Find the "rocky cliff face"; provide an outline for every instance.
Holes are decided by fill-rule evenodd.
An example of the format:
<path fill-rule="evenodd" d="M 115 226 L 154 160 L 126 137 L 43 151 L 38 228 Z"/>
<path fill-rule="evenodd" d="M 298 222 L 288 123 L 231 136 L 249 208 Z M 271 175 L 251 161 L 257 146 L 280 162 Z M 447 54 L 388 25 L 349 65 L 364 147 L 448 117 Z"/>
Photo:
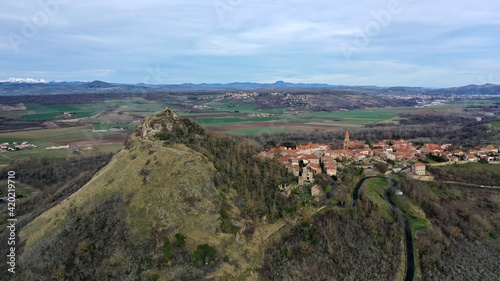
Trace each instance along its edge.
<path fill-rule="evenodd" d="M 152 140 L 160 134 L 165 133 L 173 133 L 174 127 L 181 127 L 185 128 L 180 121 L 181 121 L 178 115 L 171 111 L 167 109 L 157 114 L 146 117 L 144 121 L 138 126 L 136 134 L 139 134 L 143 139 L 148 140 Z"/>

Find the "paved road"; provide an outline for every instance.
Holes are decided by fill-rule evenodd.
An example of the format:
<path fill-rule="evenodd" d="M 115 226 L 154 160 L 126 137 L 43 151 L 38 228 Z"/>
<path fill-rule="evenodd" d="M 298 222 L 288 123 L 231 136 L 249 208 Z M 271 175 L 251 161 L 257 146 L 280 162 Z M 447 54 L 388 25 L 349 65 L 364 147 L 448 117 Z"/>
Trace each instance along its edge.
<path fill-rule="evenodd" d="M 411 281 L 414 279 L 415 269 L 414 258 L 413 243 L 413 239 L 411 233 L 411 226 L 409 221 L 405 216 L 404 220 L 404 224 L 406 247 L 406 253 L 407 259 L 406 274 L 405 281 Z M 358 183 L 353 193 L 353 207 L 355 207 L 357 203 L 359 196 L 359 192 L 361 187 L 366 180 L 372 178 L 383 178 L 388 179 L 387 177 L 381 176 L 376 176 L 374 177 L 366 177 L 361 179 Z M 391 192 L 389 188 L 385 194 L 387 200 L 394 210 L 401 211 L 394 203 L 390 197 Z M 398 183 L 395 180 L 391 179 L 392 183 L 392 188 L 396 188 Z"/>
<path fill-rule="evenodd" d="M 356 186 L 354 191 L 353 194 L 353 206 L 354 208 L 357 204 L 358 199 L 359 197 L 359 193 L 360 189 L 363 184 L 367 179 L 379 177 L 379 176 L 375 176 L 373 177 L 366 177 L 361 179 Z M 380 178 L 384 178 L 386 177 L 382 177 L 380 176 Z"/>
<path fill-rule="evenodd" d="M 470 186 L 479 188 L 490 189 L 500 189 L 500 186 L 496 186 L 482 185 L 468 183 L 452 181 L 442 181 L 445 183 L 454 184 Z"/>
<path fill-rule="evenodd" d="M 407 264 L 405 281 L 412 281 L 414 277 L 415 266 L 414 263 L 414 256 L 413 241 L 411 231 L 411 226 L 409 220 L 404 216 L 404 222 L 405 238 L 406 244 Z M 392 207 L 400 212 L 400 211 L 397 207 L 392 200 L 390 196 L 392 191 L 387 190 L 385 196 L 386 194 L 386 200 L 390 203 Z M 397 182 L 394 180 L 392 180 L 393 184 L 393 188 L 397 187 Z"/>

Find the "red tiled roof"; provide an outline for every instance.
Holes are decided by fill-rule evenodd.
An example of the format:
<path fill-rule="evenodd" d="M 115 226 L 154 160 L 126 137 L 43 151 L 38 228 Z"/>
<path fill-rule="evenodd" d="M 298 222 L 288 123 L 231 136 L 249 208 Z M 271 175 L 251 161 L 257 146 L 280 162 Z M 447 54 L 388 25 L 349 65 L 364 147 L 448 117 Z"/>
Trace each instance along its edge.
<path fill-rule="evenodd" d="M 289 157 L 285 156 L 281 157 L 278 159 L 282 162 L 287 162 L 291 159 Z"/>
<path fill-rule="evenodd" d="M 304 158 L 307 159 L 318 159 L 319 161 L 319 157 L 317 155 L 311 154 L 313 155 L 305 155 Z"/>
<path fill-rule="evenodd" d="M 321 167 L 316 165 L 311 165 L 311 170 L 320 171 L 321 171 Z"/>

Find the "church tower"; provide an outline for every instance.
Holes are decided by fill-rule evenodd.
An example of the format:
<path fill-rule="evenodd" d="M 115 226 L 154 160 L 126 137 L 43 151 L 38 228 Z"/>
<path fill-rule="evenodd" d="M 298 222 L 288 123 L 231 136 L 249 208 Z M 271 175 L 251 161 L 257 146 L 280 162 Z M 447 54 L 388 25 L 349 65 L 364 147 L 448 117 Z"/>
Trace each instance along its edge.
<path fill-rule="evenodd" d="M 349 137 L 349 133 L 347 129 L 346 129 L 344 141 L 343 146 L 344 149 L 348 149 L 348 144 L 350 140 Z"/>

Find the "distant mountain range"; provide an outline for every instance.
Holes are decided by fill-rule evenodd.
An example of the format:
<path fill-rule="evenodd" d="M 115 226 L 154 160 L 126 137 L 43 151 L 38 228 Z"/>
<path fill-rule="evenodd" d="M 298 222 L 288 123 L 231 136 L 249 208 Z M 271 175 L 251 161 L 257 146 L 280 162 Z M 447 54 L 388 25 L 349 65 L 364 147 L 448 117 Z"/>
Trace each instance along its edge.
<path fill-rule="evenodd" d="M 4 80 L 0 80 L 0 83 L 47 83 L 47 81 L 43 79 L 24 78 L 15 78 L 11 77 L 11 78 Z"/>
<path fill-rule="evenodd" d="M 205 83 L 197 84 L 188 83 L 180 84 L 133 84 L 111 83 L 100 81 L 84 82 L 76 81 L 72 82 L 62 81 L 46 81 L 42 79 L 22 78 L 10 78 L 6 80 L 0 80 L 0 96 L 25 95 L 66 94 L 91 93 L 130 93 L 153 92 L 185 92 L 208 91 L 276 91 L 317 90 L 330 90 L 334 89 L 343 90 L 348 90 L 361 93 L 378 93 L 425 94 L 488 95 L 500 95 L 500 85 L 493 84 L 475 85 L 470 85 L 461 87 L 443 88 L 438 89 L 422 87 L 406 87 L 402 86 L 394 87 L 362 86 L 331 85 L 327 84 L 309 83 L 293 83 L 282 81 L 271 83 L 235 82 L 226 84 L 218 83 L 209 84 Z"/>

